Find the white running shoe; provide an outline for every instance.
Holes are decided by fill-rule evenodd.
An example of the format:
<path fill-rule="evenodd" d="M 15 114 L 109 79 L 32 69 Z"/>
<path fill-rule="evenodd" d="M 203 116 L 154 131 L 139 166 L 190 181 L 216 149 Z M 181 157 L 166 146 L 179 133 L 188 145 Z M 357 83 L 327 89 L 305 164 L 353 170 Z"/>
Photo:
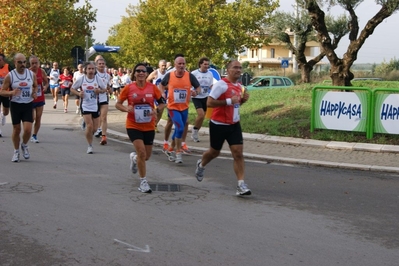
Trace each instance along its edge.
<path fill-rule="evenodd" d="M 142 180 L 138 189 L 140 191 L 143 193 L 151 193 L 152 191 L 147 181 L 148 180 L 143 179 L 145 180 Z"/>
<path fill-rule="evenodd" d="M 90 144 L 90 146 L 88 146 L 87 150 L 87 154 L 93 154 L 93 148 Z"/>
<path fill-rule="evenodd" d="M 200 142 L 198 135 L 198 130 L 193 129 L 191 137 L 194 142 Z"/>
<path fill-rule="evenodd" d="M 242 184 L 237 186 L 237 188 L 236 195 L 240 196 L 245 195 L 251 195 L 251 191 L 248 187 L 247 184 L 243 183 Z"/>
<path fill-rule="evenodd" d="M 200 165 L 202 161 L 200 158 L 197 162 L 197 167 L 195 171 L 195 175 L 198 181 L 201 182 L 203 179 L 205 168 L 206 167 L 200 167 Z"/>
<path fill-rule="evenodd" d="M 32 136 L 30 140 L 31 142 L 35 143 L 39 143 L 39 142 L 37 138 L 37 136 Z"/>
<path fill-rule="evenodd" d="M 19 162 L 19 151 L 14 151 L 14 153 L 11 161 L 14 162 Z"/>
<path fill-rule="evenodd" d="M 4 126 L 6 122 L 6 117 L 2 112 L 1 114 L 1 125 Z"/>
<path fill-rule="evenodd" d="M 77 107 L 76 112 L 76 114 L 79 114 L 80 110 L 79 111 L 79 107 Z"/>
<path fill-rule="evenodd" d="M 101 128 L 97 129 L 97 130 L 94 135 L 96 138 L 100 138 L 98 137 L 102 136 L 102 129 Z"/>
<path fill-rule="evenodd" d="M 22 143 L 21 145 L 21 149 L 22 149 L 23 156 L 25 159 L 29 159 L 30 158 L 30 154 L 29 151 L 28 146 Z"/>
<path fill-rule="evenodd" d="M 175 161 L 176 165 L 178 163 L 183 163 L 182 156 L 182 152 L 178 152 L 176 154 Z"/>
<path fill-rule="evenodd" d="M 176 157 L 176 153 L 173 151 L 167 151 L 166 154 L 168 158 L 168 160 L 172 162 L 175 161 Z"/>
<path fill-rule="evenodd" d="M 136 174 L 138 170 L 137 168 L 137 164 L 136 157 L 135 159 L 136 154 L 135 152 L 131 152 L 130 155 L 130 169 L 134 175 L 135 174 Z"/>

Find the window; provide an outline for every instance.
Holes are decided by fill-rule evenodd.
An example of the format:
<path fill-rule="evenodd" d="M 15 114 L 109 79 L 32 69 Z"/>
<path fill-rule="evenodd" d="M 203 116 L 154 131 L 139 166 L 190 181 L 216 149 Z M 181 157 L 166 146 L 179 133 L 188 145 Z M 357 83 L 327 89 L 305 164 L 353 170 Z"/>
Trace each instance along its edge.
<path fill-rule="evenodd" d="M 271 58 L 275 58 L 275 49 L 273 48 L 271 48 Z"/>

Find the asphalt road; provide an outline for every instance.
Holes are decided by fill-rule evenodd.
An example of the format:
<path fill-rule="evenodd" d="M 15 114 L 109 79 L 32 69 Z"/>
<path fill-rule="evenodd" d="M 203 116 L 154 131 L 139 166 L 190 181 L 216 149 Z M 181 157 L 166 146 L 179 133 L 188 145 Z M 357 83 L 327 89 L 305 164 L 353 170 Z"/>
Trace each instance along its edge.
<path fill-rule="evenodd" d="M 132 149 L 132 144 L 110 140 L 108 146 L 100 146 L 96 141 L 93 155 L 86 154 L 86 145 L 83 133 L 78 127 L 76 115 L 68 113 L 60 118 L 60 112 L 47 113 L 40 135 L 40 144 L 30 144 L 31 159 L 15 163 L 11 162 L 12 152 L 10 127 L 3 129 L 4 138 L 0 139 L 1 152 L 0 195 L 0 265 L 272 265 L 396 265 L 399 258 L 398 222 L 399 176 L 389 174 L 272 164 L 250 161 L 246 163 L 246 180 L 253 192 L 253 196 L 242 198 L 234 196 L 236 183 L 230 158 L 217 159 L 207 166 L 203 182 L 197 182 L 193 175 L 195 162 L 199 155 L 185 156 L 182 166 L 169 162 L 159 150 L 155 150 L 148 164 L 148 179 L 151 185 L 168 185 L 169 190 L 179 189 L 179 191 L 155 191 L 151 194 L 142 194 L 137 189 L 139 179 L 130 173 L 128 156 Z"/>

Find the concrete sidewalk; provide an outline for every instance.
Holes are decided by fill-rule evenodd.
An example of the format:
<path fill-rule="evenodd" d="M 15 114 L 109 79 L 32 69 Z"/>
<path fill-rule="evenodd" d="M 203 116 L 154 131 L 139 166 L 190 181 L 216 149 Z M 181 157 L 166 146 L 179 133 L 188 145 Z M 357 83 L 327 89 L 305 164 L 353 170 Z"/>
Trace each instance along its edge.
<path fill-rule="evenodd" d="M 353 143 L 325 141 L 270 136 L 266 135 L 244 133 L 244 154 L 247 159 L 261 160 L 271 162 L 331 167 L 375 171 L 379 171 L 399 173 L 399 146 L 391 145 L 383 145 L 359 143 Z M 125 127 L 126 114 L 115 109 L 115 102 L 111 100 L 109 107 L 108 122 L 108 135 L 129 141 L 128 140 Z M 196 143 L 191 140 L 191 124 L 186 142 L 188 147 L 194 152 L 201 153 L 209 147 L 209 141 L 208 128 L 201 128 L 200 133 L 200 142 Z M 161 132 L 156 134 L 154 146 L 162 147 L 164 138 L 163 125 L 167 122 L 161 121 L 158 128 Z M 230 151 L 226 142 L 221 153 L 230 157 Z"/>

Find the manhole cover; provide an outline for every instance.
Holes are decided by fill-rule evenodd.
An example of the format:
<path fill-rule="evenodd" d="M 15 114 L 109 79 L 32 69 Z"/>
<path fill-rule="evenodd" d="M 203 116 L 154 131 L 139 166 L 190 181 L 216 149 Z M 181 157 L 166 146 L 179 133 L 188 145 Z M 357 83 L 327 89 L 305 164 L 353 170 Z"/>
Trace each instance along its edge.
<path fill-rule="evenodd" d="M 180 185 L 174 184 L 150 184 L 150 189 L 151 187 L 152 191 L 158 191 L 175 192 L 180 192 Z"/>

